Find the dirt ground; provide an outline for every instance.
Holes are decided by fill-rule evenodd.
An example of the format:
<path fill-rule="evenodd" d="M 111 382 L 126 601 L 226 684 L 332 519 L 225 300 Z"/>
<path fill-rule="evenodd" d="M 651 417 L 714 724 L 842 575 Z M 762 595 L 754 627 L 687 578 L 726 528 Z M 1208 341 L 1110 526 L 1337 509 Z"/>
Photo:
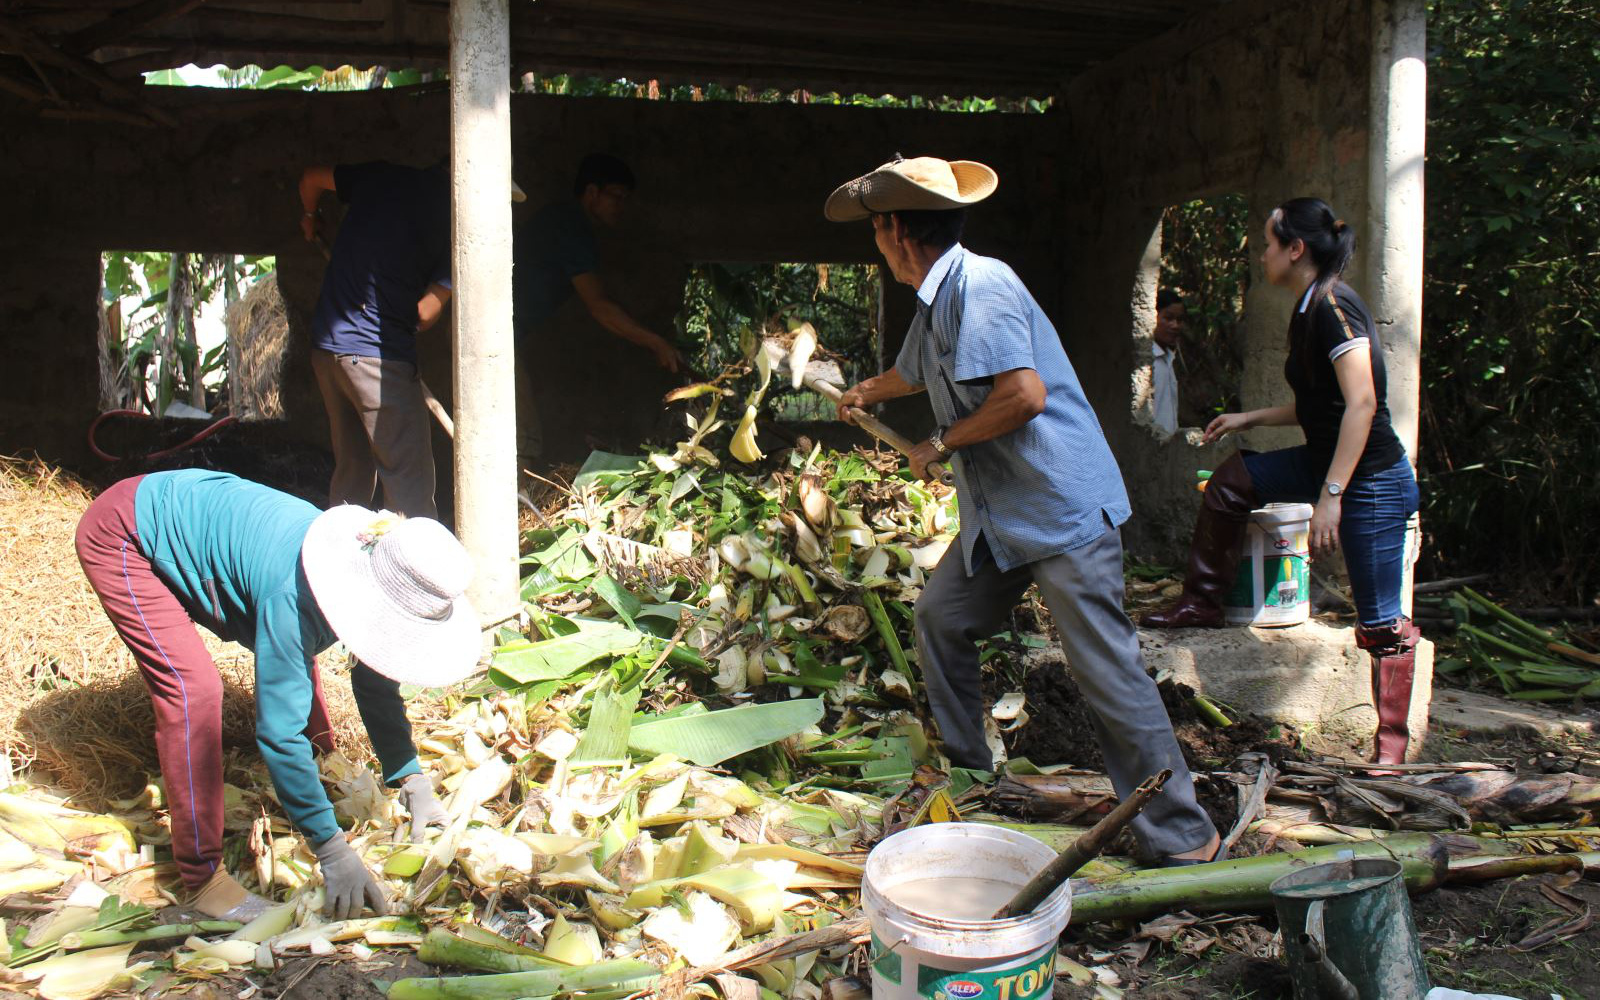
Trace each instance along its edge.
<path fill-rule="evenodd" d="M 1569 921 L 1573 916 L 1546 897 L 1540 887 L 1554 885 L 1553 876 L 1531 876 L 1471 887 L 1446 888 L 1412 898 L 1413 913 L 1432 983 L 1472 992 L 1499 994 L 1525 1000 L 1543 1000 L 1555 993 L 1568 1000 L 1600 1000 L 1600 932 L 1592 928 L 1571 939 L 1524 951 L 1513 950 L 1517 943 L 1550 921 Z M 1127 959 L 1109 964 L 1126 995 L 1155 1000 L 1287 1000 L 1293 996 L 1287 973 L 1277 959 L 1276 920 L 1264 917 L 1247 924 L 1199 925 L 1182 933 L 1170 943 L 1157 943 L 1137 962 Z M 1087 965 L 1094 955 L 1125 948 L 1130 934 L 1106 928 L 1069 930 L 1061 953 Z M 1565 889 L 1591 907 L 1600 907 L 1600 885 L 1582 881 Z M 1079 987 L 1057 981 L 1057 1000 L 1089 1000 L 1098 996 L 1093 987 Z M 1195 955 L 1187 953 L 1213 939 L 1217 941 Z"/>
<path fill-rule="evenodd" d="M 1522 952 L 1512 947 L 1548 922 L 1574 919 L 1541 890 L 1558 885 L 1552 876 L 1532 876 L 1475 886 L 1442 889 L 1413 899 L 1414 917 L 1434 984 L 1528 1000 L 1545 1000 L 1554 993 L 1568 1000 L 1600 1000 L 1600 928 L 1589 927 L 1572 937 Z M 1293 990 L 1279 958 L 1275 919 L 1269 915 L 1218 916 L 1184 929 L 1169 940 L 1140 939 L 1140 926 L 1069 928 L 1061 953 L 1086 966 L 1107 969 L 1125 995 L 1158 1000 L 1291 999 Z M 1201 800 L 1219 826 L 1231 825 L 1237 813 L 1234 786 L 1198 773 L 1225 767 L 1243 751 L 1261 751 L 1278 761 L 1319 752 L 1348 753 L 1358 748 L 1322 746 L 1293 728 L 1254 718 L 1238 718 L 1228 729 L 1216 730 L 1201 722 L 1189 700 L 1193 692 L 1180 685 L 1163 684 L 1162 694 L 1184 755 L 1196 774 Z M 1051 725 L 1030 724 L 1007 736 L 1008 752 L 1038 765 L 1065 764 L 1097 770 L 1104 766 L 1090 712 L 1060 659 L 1037 666 L 1024 679 L 1007 670 L 1003 660 L 985 679 L 990 697 L 1021 688 L 1034 719 L 1051 719 Z M 1532 736 L 1441 734 L 1427 746 L 1433 759 L 1491 761 L 1530 771 L 1584 771 L 1600 768 L 1600 748 L 1593 739 L 1554 740 Z M 1565 889 L 1583 904 L 1600 910 L 1600 883 L 1580 882 Z M 1060 980 L 1055 995 L 1062 1000 L 1088 1000 L 1106 995 Z M 1017 655 L 1020 646 L 1001 650 L 1001 656 Z"/>

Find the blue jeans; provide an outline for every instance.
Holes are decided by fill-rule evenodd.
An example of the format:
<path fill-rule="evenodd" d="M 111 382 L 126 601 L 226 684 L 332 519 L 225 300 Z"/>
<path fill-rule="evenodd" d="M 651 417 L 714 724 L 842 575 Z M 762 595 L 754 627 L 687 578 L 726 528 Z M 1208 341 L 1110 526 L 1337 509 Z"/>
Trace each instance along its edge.
<path fill-rule="evenodd" d="M 1360 625 L 1369 627 L 1392 624 L 1401 614 L 1400 590 L 1404 573 L 1406 520 L 1419 509 L 1420 493 L 1409 460 L 1403 456 L 1394 466 L 1375 474 L 1357 477 L 1344 489 L 1339 533 Z M 1260 503 L 1289 502 L 1316 503 L 1327 475 L 1326 464 L 1312 457 L 1305 445 L 1268 452 L 1244 454 L 1244 461 Z"/>

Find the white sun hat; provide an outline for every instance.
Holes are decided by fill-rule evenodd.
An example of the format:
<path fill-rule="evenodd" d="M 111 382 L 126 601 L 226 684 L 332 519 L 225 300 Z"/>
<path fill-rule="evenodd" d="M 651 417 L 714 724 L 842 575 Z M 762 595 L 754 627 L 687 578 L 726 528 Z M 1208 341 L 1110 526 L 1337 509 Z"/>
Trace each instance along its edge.
<path fill-rule="evenodd" d="M 471 558 L 459 541 L 439 521 L 372 511 L 356 505 L 342 505 L 325 511 L 314 520 L 302 544 L 301 561 L 316 602 L 336 635 L 360 661 L 391 680 L 426 687 L 450 686 L 473 672 L 481 656 L 481 635 L 476 613 L 464 594 L 474 572 Z"/>
<path fill-rule="evenodd" d="M 961 208 L 978 203 L 992 195 L 999 185 L 994 169 L 975 161 L 948 161 L 934 157 L 898 158 L 840 186 L 828 197 L 824 207 L 824 215 L 829 221 L 844 222 L 862 220 L 874 213 L 919 210 L 945 210 Z"/>

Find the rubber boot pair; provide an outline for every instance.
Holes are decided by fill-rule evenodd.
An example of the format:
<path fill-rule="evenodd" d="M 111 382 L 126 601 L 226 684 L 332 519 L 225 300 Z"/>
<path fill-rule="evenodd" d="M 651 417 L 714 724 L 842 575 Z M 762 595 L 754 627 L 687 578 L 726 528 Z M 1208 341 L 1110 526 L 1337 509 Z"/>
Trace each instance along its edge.
<path fill-rule="evenodd" d="M 1222 600 L 1237 571 L 1237 550 L 1250 515 L 1257 505 L 1256 493 L 1242 454 L 1236 452 L 1215 471 L 1207 483 L 1191 546 L 1183 593 L 1172 605 L 1145 616 L 1143 625 L 1158 628 L 1220 627 L 1224 623 Z"/>
<path fill-rule="evenodd" d="M 1421 634 L 1411 619 L 1400 617 L 1391 625 L 1356 628 L 1357 646 L 1367 652 L 1371 659 L 1371 682 L 1373 703 L 1378 717 L 1373 762 L 1381 764 L 1405 763 L 1409 742 L 1409 720 L 1415 671 L 1415 650 Z"/>

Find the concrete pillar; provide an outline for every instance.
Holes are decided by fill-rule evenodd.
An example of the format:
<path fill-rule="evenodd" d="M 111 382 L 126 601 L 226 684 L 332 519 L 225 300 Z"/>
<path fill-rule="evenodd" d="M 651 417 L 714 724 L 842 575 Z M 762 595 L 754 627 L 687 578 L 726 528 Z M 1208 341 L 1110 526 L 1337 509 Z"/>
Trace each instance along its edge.
<path fill-rule="evenodd" d="M 450 7 L 451 175 L 453 219 L 455 484 L 457 534 L 476 561 L 476 576 L 469 594 L 486 621 L 501 621 L 520 611 L 517 565 L 518 548 L 515 392 L 511 278 L 512 271 L 509 0 L 452 0 Z"/>
<path fill-rule="evenodd" d="M 1424 162 L 1426 119 L 1426 0 L 1371 0 L 1372 55 L 1370 88 L 1369 199 L 1364 246 L 1367 299 L 1386 351 L 1388 403 L 1396 431 L 1411 457 L 1416 457 L 1420 405 L 1422 290 L 1424 234 Z"/>

